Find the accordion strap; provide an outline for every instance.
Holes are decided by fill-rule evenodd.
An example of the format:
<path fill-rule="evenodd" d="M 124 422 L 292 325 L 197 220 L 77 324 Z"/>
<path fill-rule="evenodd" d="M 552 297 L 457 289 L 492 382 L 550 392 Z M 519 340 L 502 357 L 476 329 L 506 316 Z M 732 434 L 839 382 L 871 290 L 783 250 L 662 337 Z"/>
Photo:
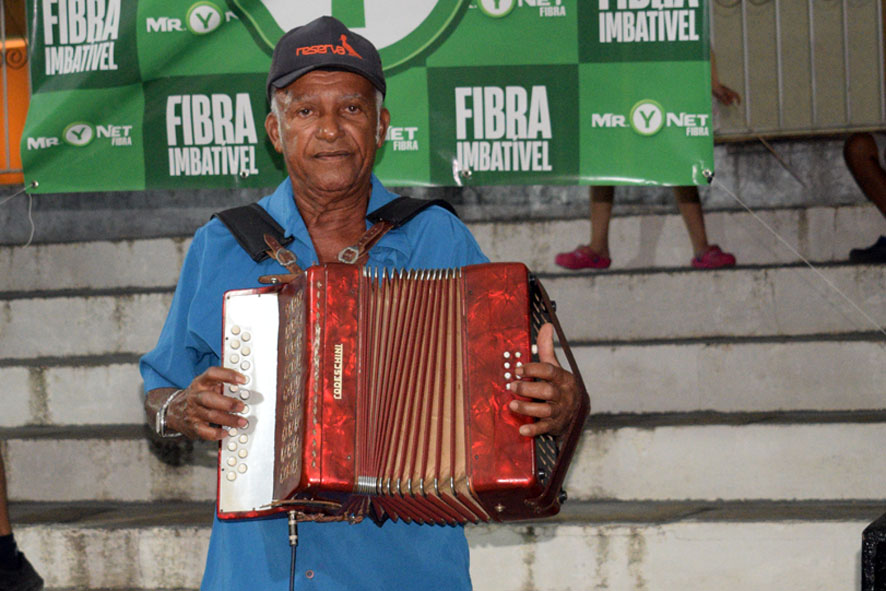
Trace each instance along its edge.
<path fill-rule="evenodd" d="M 457 216 L 457 214 L 451 204 L 442 199 L 428 200 L 419 199 L 406 196 L 402 196 L 367 214 L 367 219 L 373 224 L 363 235 L 356 244 L 346 247 L 339 253 L 338 258 L 339 262 L 364 265 L 370 249 L 389 231 L 406 223 L 423 210 L 433 205 L 440 206 Z"/>
<path fill-rule="evenodd" d="M 229 230 L 241 246 L 255 262 L 261 262 L 269 256 L 265 235 L 270 235 L 281 245 L 285 247 L 293 241 L 294 237 L 284 235 L 284 230 L 268 212 L 257 203 L 253 203 L 248 205 L 232 208 L 215 213 L 212 217 L 217 217 Z"/>
<path fill-rule="evenodd" d="M 254 261 L 260 262 L 270 257 L 279 262 L 293 276 L 303 273 L 294 254 L 285 248 L 295 237 L 285 236 L 284 230 L 268 212 L 257 203 L 228 209 L 214 214 L 229 230 L 240 245 Z M 423 210 L 433 205 L 440 206 L 457 216 L 453 206 L 443 199 L 425 200 L 402 196 L 367 214 L 366 218 L 373 224 L 354 245 L 346 247 L 338 255 L 339 261 L 351 264 L 365 264 L 370 249 L 389 231 L 406 223 Z M 260 277 L 271 283 L 284 282 L 286 275 Z"/>
<path fill-rule="evenodd" d="M 561 436 L 559 443 L 559 451 L 551 472 L 551 477 L 541 494 L 537 498 L 525 500 L 540 514 L 556 503 L 565 501 L 565 493 L 562 489 L 568 467 L 576 450 L 586 420 L 590 411 L 590 400 L 576 361 L 560 324 L 554 312 L 555 308 L 546 291 L 540 281 L 535 281 L 545 308 L 550 311 L 550 320 L 557 335 L 558 339 L 571 371 L 577 382 L 579 393 L 579 407 L 574 415 L 566 433 Z"/>

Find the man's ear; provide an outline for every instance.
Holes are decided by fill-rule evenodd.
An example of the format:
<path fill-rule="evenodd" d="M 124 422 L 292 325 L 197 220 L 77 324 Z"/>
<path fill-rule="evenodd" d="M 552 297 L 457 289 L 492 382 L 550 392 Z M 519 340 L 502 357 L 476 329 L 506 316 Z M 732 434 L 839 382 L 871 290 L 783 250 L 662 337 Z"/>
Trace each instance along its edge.
<path fill-rule="evenodd" d="M 269 112 L 265 121 L 265 126 L 266 132 L 273 146 L 278 153 L 282 153 L 282 146 L 279 135 L 279 126 L 277 117 L 273 112 Z"/>
<path fill-rule="evenodd" d="M 387 108 L 383 108 L 380 114 L 377 132 L 377 148 L 381 148 L 384 144 L 386 136 L 386 133 L 390 123 L 390 113 Z"/>

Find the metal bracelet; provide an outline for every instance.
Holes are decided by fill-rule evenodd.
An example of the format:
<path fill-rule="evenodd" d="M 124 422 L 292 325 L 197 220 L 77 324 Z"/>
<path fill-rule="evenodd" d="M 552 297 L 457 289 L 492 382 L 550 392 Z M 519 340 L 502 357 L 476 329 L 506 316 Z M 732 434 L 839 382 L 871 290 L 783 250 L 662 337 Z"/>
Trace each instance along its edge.
<path fill-rule="evenodd" d="M 166 429 L 166 414 L 169 406 L 178 395 L 184 392 L 182 388 L 172 393 L 166 400 L 157 413 L 155 419 L 155 431 L 161 438 L 172 438 L 181 437 L 182 433 L 168 433 Z"/>

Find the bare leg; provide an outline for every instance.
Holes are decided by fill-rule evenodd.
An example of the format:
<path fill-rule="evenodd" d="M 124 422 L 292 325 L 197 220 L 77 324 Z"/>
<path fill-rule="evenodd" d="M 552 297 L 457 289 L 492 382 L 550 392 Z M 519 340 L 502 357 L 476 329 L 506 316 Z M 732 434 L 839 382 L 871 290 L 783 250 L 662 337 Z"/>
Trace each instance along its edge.
<path fill-rule="evenodd" d="M 709 245 L 699 195 L 698 188 L 694 186 L 674 186 L 673 191 L 677 205 L 686 226 L 695 256 L 701 255 L 709 249 Z"/>
<path fill-rule="evenodd" d="M 591 225 L 590 248 L 598 254 L 605 257 L 610 258 L 608 235 L 609 226 L 611 219 L 614 195 L 614 186 L 593 186 L 590 190 L 590 217 Z"/>
<path fill-rule="evenodd" d="M 855 133 L 849 137 L 844 145 L 844 158 L 849 169 L 862 191 L 869 200 L 876 205 L 882 214 L 886 217 L 886 171 L 882 167 L 879 162 L 877 145 L 872 135 L 868 133 Z"/>
<path fill-rule="evenodd" d="M 8 510 L 6 487 L 5 470 L 3 462 L 2 455 L 0 455 L 0 536 L 12 534 Z"/>

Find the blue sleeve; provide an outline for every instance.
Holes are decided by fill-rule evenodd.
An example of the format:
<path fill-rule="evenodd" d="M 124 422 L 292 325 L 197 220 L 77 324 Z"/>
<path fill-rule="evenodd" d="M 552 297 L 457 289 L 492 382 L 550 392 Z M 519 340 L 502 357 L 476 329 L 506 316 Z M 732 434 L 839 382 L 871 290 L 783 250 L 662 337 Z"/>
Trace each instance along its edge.
<path fill-rule="evenodd" d="M 184 388 L 200 373 L 210 365 L 211 349 L 189 329 L 191 310 L 201 279 L 206 240 L 203 227 L 196 234 L 186 256 L 168 315 L 155 348 L 140 359 L 140 369 L 146 392 L 153 389 L 167 387 Z"/>

